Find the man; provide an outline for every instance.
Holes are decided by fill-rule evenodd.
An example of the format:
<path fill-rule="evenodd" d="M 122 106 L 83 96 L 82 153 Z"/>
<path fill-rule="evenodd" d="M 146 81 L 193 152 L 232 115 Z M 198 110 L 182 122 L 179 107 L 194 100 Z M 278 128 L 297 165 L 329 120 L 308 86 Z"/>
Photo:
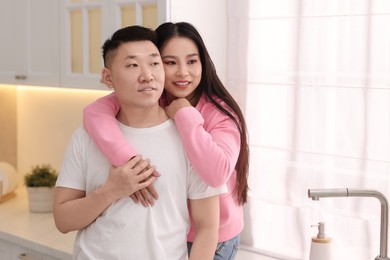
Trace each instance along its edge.
<path fill-rule="evenodd" d="M 123 133 L 135 149 L 154 163 L 162 176 L 157 178 L 153 173 L 156 167 L 150 167 L 148 161 L 136 156 L 125 165 L 117 168 L 112 167 L 83 128 L 79 128 L 74 134 L 66 152 L 65 157 L 56 186 L 56 195 L 53 212 L 57 228 L 64 233 L 79 229 L 74 248 L 74 259 L 100 259 L 173 260 L 188 259 L 186 236 L 190 225 L 189 212 L 196 225 L 196 236 L 190 258 L 204 260 L 213 258 L 217 242 L 219 214 L 219 204 L 218 195 L 227 191 L 225 186 L 214 189 L 202 182 L 192 170 L 173 121 L 167 115 L 158 102 L 164 86 L 164 72 L 162 62 L 156 44 L 156 35 L 152 30 L 137 26 L 131 26 L 117 31 L 103 46 L 103 56 L 105 67 L 102 71 L 102 78 L 105 84 L 114 90 L 119 101 L 120 111 L 116 117 Z M 134 203 L 130 196 L 135 192 L 148 186 L 153 183 L 159 193 L 159 199 L 153 207 L 144 207 Z"/>

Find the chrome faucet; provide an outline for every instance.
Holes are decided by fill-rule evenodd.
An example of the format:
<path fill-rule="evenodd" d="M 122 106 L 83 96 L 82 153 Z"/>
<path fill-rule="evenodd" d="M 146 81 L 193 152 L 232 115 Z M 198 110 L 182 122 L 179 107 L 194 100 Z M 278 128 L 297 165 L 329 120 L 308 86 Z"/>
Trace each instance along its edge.
<path fill-rule="evenodd" d="M 373 197 L 377 198 L 380 202 L 381 206 L 381 212 L 380 235 L 380 254 L 374 260 L 390 260 L 390 259 L 387 255 L 387 250 L 388 228 L 388 202 L 385 196 L 381 193 L 375 190 L 352 189 L 346 188 L 341 189 L 308 189 L 308 197 L 314 200 L 318 200 L 325 197 Z"/>

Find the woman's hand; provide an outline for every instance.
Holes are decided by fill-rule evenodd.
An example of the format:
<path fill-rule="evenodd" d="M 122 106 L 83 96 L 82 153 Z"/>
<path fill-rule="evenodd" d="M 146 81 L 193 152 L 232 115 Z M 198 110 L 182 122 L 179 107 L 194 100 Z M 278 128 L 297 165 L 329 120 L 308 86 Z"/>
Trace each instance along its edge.
<path fill-rule="evenodd" d="M 158 194 L 153 184 L 153 183 L 147 187 L 140 190 L 130 195 L 130 198 L 136 203 L 141 202 L 143 206 L 147 207 L 149 205 L 153 206 L 154 204 L 154 200 L 157 200 L 158 198 Z M 159 177 L 161 175 L 156 172 L 154 173 L 159 174 L 155 177 Z"/>
<path fill-rule="evenodd" d="M 189 101 L 185 98 L 179 98 L 174 100 L 173 100 L 169 105 L 165 107 L 165 110 L 168 116 L 172 119 L 174 119 L 176 112 L 180 109 L 184 107 L 190 107 L 192 106 Z"/>

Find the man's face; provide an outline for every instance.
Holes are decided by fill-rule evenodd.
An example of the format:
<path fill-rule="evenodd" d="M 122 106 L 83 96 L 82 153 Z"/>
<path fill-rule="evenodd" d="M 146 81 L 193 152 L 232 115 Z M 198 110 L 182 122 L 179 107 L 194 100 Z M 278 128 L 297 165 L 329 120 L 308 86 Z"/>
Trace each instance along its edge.
<path fill-rule="evenodd" d="M 110 65 L 103 70 L 103 80 L 111 87 L 113 87 L 122 106 L 134 108 L 138 107 L 143 108 L 151 105 L 155 105 L 160 97 L 164 88 L 164 78 L 165 80 L 164 70 L 160 55 L 156 46 L 151 41 L 139 41 L 135 42 L 130 42 L 121 44 L 116 51 L 116 54 Z"/>

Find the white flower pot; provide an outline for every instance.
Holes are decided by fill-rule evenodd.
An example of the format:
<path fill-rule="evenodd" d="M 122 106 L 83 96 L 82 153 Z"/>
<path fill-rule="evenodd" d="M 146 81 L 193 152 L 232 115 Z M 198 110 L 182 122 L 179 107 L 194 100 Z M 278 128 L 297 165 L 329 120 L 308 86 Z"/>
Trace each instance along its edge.
<path fill-rule="evenodd" d="M 27 187 L 28 195 L 29 206 L 30 212 L 37 213 L 45 213 L 52 212 L 54 197 L 54 188 L 46 187 Z"/>

